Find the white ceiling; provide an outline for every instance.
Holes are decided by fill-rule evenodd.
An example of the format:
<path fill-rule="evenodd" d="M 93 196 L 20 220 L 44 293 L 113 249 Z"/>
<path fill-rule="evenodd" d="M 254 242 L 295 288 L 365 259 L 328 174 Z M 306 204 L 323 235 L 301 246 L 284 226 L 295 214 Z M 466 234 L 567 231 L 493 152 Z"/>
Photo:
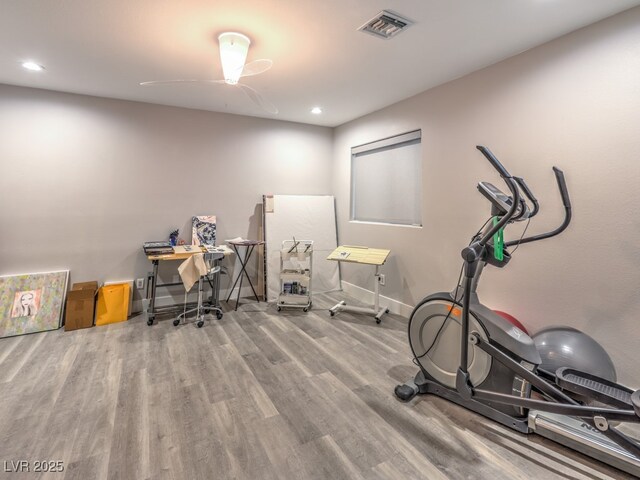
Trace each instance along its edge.
<path fill-rule="evenodd" d="M 0 0 L 0 83 L 34 87 L 115 98 L 331 126 L 341 124 L 538 45 L 603 18 L 640 4 L 638 0 L 183 0 Z M 141 87 L 138 82 L 182 78 L 217 79 L 222 77 L 217 48 L 217 34 L 230 30 L 243 32 L 253 40 L 247 61 L 266 57 L 274 61 L 272 70 L 243 80 L 280 108 L 274 116 L 255 107 L 237 88 L 224 85 L 181 85 Z M 382 9 L 391 9 L 416 23 L 395 38 L 386 41 L 356 30 Z M 29 72 L 21 67 L 21 62 L 30 58 L 46 66 L 45 72 Z M 319 117 L 309 112 L 316 104 L 325 110 Z"/>

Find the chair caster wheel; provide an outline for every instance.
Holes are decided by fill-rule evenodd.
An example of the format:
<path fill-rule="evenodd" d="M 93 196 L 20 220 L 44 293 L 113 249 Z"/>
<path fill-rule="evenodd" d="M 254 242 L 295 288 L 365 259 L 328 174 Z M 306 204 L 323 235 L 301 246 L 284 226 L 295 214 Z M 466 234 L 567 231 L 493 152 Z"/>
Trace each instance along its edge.
<path fill-rule="evenodd" d="M 385 311 L 386 314 L 389 314 L 390 312 L 391 311 L 387 308 Z"/>
<path fill-rule="evenodd" d="M 154 319 L 151 319 L 151 318 L 147 320 L 147 325 L 149 326 L 153 325 L 154 321 Z"/>
<path fill-rule="evenodd" d="M 198 321 L 197 323 L 197 327 L 200 328 L 204 325 L 204 321 L 200 320 L 202 321 Z"/>
<path fill-rule="evenodd" d="M 280 306 L 278 306 L 277 309 L 278 313 L 279 312 L 282 310 Z"/>
<path fill-rule="evenodd" d="M 180 320 L 179 319 L 175 319 L 173 322 L 174 327 L 175 326 L 178 326 L 180 322 Z"/>
<path fill-rule="evenodd" d="M 219 320 L 223 318 L 223 313 L 221 312 L 217 312 L 216 314 L 216 318 Z"/>
<path fill-rule="evenodd" d="M 381 323 L 381 319 L 379 318 L 376 319 L 376 324 L 380 324 Z"/>
<path fill-rule="evenodd" d="M 303 312 L 308 312 L 308 307 L 304 307 L 303 310 Z"/>
<path fill-rule="evenodd" d="M 335 316 L 335 312 L 330 310 L 330 315 L 331 317 Z"/>

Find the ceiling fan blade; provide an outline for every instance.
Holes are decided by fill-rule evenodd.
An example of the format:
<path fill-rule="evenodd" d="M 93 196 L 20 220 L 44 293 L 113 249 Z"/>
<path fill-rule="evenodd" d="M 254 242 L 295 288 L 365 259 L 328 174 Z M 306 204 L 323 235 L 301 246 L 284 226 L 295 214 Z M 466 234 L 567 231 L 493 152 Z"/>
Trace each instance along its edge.
<path fill-rule="evenodd" d="M 216 83 L 225 83 L 224 80 L 211 80 L 189 79 L 177 79 L 173 80 L 164 80 L 152 81 L 140 82 L 139 85 L 143 86 L 166 85 L 178 84 L 193 83 L 209 83 L 207 84 Z"/>
<path fill-rule="evenodd" d="M 272 60 L 268 59 L 260 59 L 248 63 L 244 65 L 242 72 L 241 77 L 250 76 L 256 75 L 264 72 L 270 69 L 273 64 Z"/>
<path fill-rule="evenodd" d="M 279 113 L 277 107 L 267 100 L 259 93 L 254 89 L 245 84 L 241 84 L 237 84 L 249 99 L 262 109 L 267 112 L 273 114 Z"/>

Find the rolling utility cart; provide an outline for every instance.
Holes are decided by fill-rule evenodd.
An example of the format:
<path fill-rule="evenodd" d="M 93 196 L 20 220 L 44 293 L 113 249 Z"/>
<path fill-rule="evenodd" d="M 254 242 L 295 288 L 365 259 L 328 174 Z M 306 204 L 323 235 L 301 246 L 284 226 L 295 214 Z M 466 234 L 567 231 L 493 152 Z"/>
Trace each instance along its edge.
<path fill-rule="evenodd" d="M 308 311 L 312 305 L 312 300 L 311 289 L 313 245 L 313 241 L 309 240 L 303 240 L 299 241 L 291 240 L 284 240 L 282 244 L 280 255 L 280 292 L 277 302 L 277 309 L 279 312 L 283 308 L 302 308 L 304 312 Z"/>

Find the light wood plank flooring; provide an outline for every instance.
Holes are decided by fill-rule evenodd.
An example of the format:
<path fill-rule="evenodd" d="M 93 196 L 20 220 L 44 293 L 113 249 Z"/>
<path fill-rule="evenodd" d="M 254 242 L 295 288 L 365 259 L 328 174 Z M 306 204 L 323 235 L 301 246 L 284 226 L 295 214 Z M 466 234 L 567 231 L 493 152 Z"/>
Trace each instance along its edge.
<path fill-rule="evenodd" d="M 370 317 L 341 313 L 331 319 L 326 309 L 344 297 L 341 293 L 314 297 L 314 310 L 306 314 L 299 311 L 277 312 L 272 305 L 248 303 L 225 313 L 223 320 L 209 320 L 201 330 L 190 324 L 174 327 L 168 318 L 149 328 L 142 316 L 120 324 L 72 332 L 56 331 L 0 340 L 0 461 L 63 460 L 66 471 L 44 477 L 60 479 L 375 479 L 593 479 L 628 478 L 621 473 L 539 437 L 520 435 L 436 397 L 419 397 L 407 405 L 396 401 L 392 388 L 415 374 L 406 339 L 406 320 L 390 315 L 378 326 Z M 39 478 L 38 474 L 10 474 L 0 470 L 0 478 Z"/>

